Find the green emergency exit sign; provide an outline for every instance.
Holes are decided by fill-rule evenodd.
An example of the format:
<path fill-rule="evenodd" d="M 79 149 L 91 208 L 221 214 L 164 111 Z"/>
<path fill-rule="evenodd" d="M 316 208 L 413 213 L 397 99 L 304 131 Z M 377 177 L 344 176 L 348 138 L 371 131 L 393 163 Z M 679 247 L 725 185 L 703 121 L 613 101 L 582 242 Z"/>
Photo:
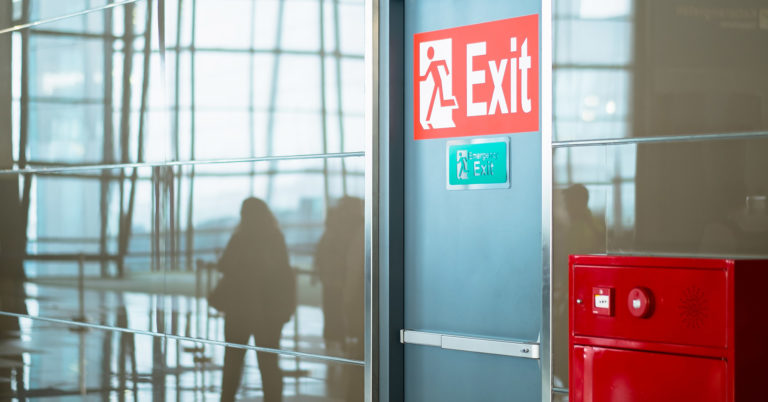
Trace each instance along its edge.
<path fill-rule="evenodd" d="M 508 138 L 476 139 L 465 141 L 448 141 L 447 146 L 446 158 L 447 166 L 447 189 L 452 190 L 499 188 L 509 188 L 509 153 Z"/>

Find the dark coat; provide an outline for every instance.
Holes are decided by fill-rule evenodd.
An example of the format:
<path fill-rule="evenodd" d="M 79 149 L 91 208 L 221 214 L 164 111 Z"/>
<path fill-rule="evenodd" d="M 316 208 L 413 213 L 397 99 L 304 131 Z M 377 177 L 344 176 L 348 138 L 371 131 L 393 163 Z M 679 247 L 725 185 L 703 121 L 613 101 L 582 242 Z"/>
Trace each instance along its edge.
<path fill-rule="evenodd" d="M 217 266 L 223 275 L 216 290 L 221 300 L 221 309 L 226 313 L 240 316 L 247 315 L 261 322 L 287 322 L 295 310 L 296 304 L 296 284 L 293 271 L 289 264 L 289 259 L 286 244 L 282 233 L 276 228 L 272 229 L 246 228 L 241 227 L 233 234 Z"/>

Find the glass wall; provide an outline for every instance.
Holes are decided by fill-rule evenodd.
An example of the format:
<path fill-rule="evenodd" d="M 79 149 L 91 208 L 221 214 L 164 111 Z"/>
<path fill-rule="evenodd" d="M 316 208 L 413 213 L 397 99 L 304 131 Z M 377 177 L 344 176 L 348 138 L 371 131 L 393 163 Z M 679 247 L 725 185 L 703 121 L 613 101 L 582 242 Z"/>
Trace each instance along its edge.
<path fill-rule="evenodd" d="M 364 369 L 364 112 L 364 4 L 362 0 L 78 0 L 1 0 L 0 9 L 0 399 L 102 400 L 231 399 L 362 401 Z"/>
<path fill-rule="evenodd" d="M 768 51 L 768 22 L 764 3 L 754 1 L 662 0 L 645 1 L 621 0 L 558 0 L 554 2 L 554 35 L 553 252 L 553 357 L 555 400 L 567 400 L 568 370 L 568 255 L 593 253 L 750 258 L 768 257 L 768 157 Z"/>

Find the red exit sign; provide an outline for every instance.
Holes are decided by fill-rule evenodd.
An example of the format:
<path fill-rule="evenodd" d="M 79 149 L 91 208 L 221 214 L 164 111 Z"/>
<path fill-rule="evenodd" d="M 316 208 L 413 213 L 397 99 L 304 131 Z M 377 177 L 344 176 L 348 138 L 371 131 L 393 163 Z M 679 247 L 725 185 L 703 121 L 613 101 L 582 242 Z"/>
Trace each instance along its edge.
<path fill-rule="evenodd" d="M 414 34 L 414 136 L 416 140 L 452 137 L 539 131 L 539 73 L 538 14 L 417 34 Z"/>

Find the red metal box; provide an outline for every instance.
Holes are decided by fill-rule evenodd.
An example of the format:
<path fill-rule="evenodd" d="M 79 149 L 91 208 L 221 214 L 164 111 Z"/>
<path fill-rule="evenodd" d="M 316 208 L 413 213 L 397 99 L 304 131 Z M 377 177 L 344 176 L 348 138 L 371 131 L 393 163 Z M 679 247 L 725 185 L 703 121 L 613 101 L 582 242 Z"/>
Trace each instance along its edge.
<path fill-rule="evenodd" d="M 578 256 L 570 257 L 569 283 L 570 325 L 570 402 L 620 401 L 624 402 L 705 401 L 720 402 L 768 400 L 768 395 L 761 388 L 761 381 L 768 377 L 768 326 L 766 322 L 766 287 L 768 283 L 768 260 L 751 260 L 601 256 Z"/>

